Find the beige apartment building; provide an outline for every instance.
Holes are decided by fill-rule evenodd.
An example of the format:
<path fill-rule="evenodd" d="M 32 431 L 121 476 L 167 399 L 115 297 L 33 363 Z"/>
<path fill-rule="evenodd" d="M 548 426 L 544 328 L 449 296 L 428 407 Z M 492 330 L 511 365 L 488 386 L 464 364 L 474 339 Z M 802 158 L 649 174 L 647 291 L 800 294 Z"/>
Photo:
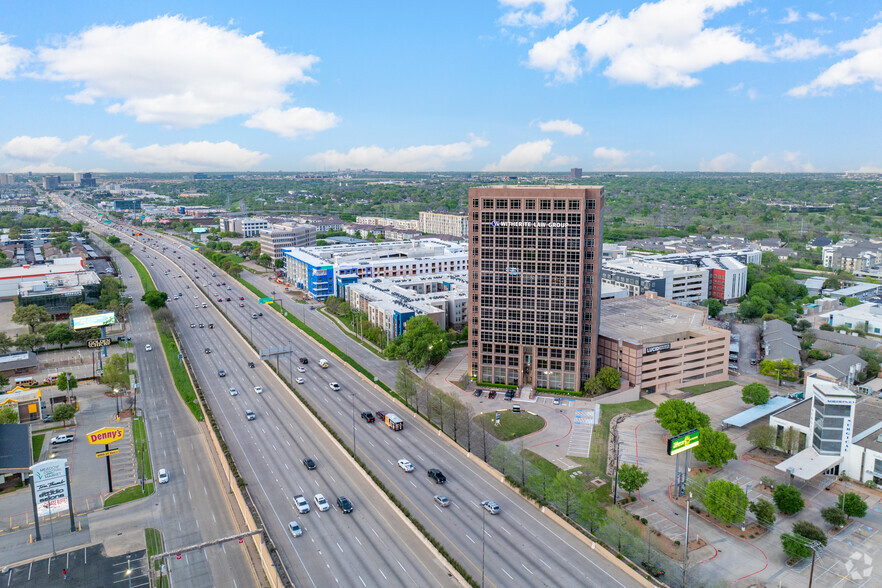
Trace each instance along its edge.
<path fill-rule="evenodd" d="M 468 237 L 468 215 L 464 215 L 419 211 L 419 230 L 426 234 L 450 235 L 460 237 Z"/>
<path fill-rule="evenodd" d="M 283 249 L 298 247 L 307 247 L 316 245 L 317 228 L 313 225 L 304 224 L 295 226 L 273 225 L 273 228 L 261 229 L 259 233 L 259 240 L 261 248 L 261 254 L 267 254 L 275 260 L 283 258 Z"/>
<path fill-rule="evenodd" d="M 644 394 L 674 390 L 683 385 L 694 385 L 726 380 L 730 338 L 729 331 L 708 325 L 706 308 L 694 309 L 679 305 L 671 300 L 659 297 L 652 291 L 643 296 L 610 300 L 602 302 L 598 349 L 603 365 L 618 369 L 622 377 L 633 387 L 638 387 Z"/>

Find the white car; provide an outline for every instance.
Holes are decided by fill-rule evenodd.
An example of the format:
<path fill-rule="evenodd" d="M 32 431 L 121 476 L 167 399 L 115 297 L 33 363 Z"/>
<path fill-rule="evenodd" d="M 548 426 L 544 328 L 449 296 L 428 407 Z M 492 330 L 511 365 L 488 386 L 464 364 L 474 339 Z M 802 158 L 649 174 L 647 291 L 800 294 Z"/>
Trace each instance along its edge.
<path fill-rule="evenodd" d="M 298 377 L 294 379 L 297 384 L 304 384 L 305 382 L 304 378 L 300 377 Z"/>
<path fill-rule="evenodd" d="M 296 495 L 298 496 L 294 496 L 294 500 L 296 508 L 298 509 L 299 513 L 304 514 L 310 512 L 310 507 L 307 500 L 301 495 Z"/>
<path fill-rule="evenodd" d="M 399 459 L 397 463 L 405 472 L 411 472 L 415 469 L 410 461 L 406 459 Z"/>
<path fill-rule="evenodd" d="M 263 389 L 262 386 L 256 386 L 255 385 L 254 390 L 257 394 L 261 394 L 263 393 Z"/>
<path fill-rule="evenodd" d="M 298 537 L 302 536 L 303 532 L 302 528 L 298 525 L 297 521 L 292 521 L 287 524 L 291 533 L 294 537 Z"/>
<path fill-rule="evenodd" d="M 237 389 L 233 387 L 232 386 L 229 390 L 231 396 L 237 396 L 239 393 Z"/>
<path fill-rule="evenodd" d="M 329 504 L 323 495 L 321 493 L 314 495 L 314 501 L 316 505 L 320 511 L 328 511 L 330 507 Z"/>
<path fill-rule="evenodd" d="M 169 475 L 167 470 L 163 468 L 158 471 L 158 483 L 161 484 L 167 483 L 169 480 Z"/>
<path fill-rule="evenodd" d="M 341 387 L 338 383 L 334 382 L 330 382 L 329 385 L 330 389 L 334 391 L 338 391 L 342 388 Z"/>
<path fill-rule="evenodd" d="M 304 373 L 306 372 L 306 368 L 303 367 L 303 366 L 299 366 L 298 365 L 297 370 L 299 373 Z"/>
<path fill-rule="evenodd" d="M 146 344 L 148 345 L 145 345 L 145 351 L 148 352 L 152 351 L 152 346 L 150 344 Z"/>

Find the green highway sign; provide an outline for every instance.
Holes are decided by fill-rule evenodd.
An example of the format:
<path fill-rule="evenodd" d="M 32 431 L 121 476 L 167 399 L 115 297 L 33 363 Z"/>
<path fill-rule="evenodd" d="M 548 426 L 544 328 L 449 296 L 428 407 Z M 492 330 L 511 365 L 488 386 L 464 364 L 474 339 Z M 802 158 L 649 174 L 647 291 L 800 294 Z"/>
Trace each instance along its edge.
<path fill-rule="evenodd" d="M 260 298 L 259 301 L 260 304 L 268 304 L 274 302 L 274 299 L 272 298 Z"/>
<path fill-rule="evenodd" d="M 668 439 L 667 448 L 668 455 L 672 456 L 695 447 L 699 445 L 700 439 L 699 429 L 694 429 Z"/>

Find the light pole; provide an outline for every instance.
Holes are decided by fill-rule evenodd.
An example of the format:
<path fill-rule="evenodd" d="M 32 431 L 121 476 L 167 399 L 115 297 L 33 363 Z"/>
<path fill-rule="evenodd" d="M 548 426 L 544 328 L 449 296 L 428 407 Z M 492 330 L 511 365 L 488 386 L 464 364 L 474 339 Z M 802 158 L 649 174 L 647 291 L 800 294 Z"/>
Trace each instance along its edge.
<path fill-rule="evenodd" d="M 620 449 L 624 442 L 622 441 L 616 441 L 616 470 L 615 474 L 614 497 L 614 505 L 618 504 L 617 503 L 617 493 L 618 483 L 619 467 Z"/>

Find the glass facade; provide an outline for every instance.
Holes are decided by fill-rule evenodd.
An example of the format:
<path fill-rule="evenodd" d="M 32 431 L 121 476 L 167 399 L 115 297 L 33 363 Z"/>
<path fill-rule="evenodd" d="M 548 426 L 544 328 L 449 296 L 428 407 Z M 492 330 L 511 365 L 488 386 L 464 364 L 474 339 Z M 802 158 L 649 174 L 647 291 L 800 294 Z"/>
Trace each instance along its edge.
<path fill-rule="evenodd" d="M 846 423 L 851 421 L 853 404 L 831 404 L 825 401 L 817 394 L 813 402 L 814 415 L 813 436 L 813 447 L 820 455 L 842 455 L 846 433 Z"/>

